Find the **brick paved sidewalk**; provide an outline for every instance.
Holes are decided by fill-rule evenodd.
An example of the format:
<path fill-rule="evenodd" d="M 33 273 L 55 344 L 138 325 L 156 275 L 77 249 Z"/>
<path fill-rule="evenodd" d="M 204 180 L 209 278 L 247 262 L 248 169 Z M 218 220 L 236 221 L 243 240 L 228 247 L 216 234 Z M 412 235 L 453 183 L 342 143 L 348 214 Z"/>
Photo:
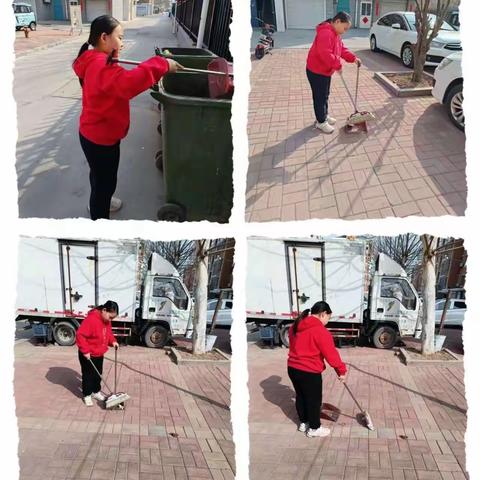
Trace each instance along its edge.
<path fill-rule="evenodd" d="M 114 480 L 206 479 L 222 480 L 234 478 L 234 446 L 232 441 L 229 406 L 230 402 L 229 367 L 210 366 L 176 366 L 163 351 L 130 346 L 119 349 L 119 359 L 129 365 L 119 370 L 120 381 L 117 391 L 126 391 L 131 397 L 124 411 L 105 411 L 99 405 L 89 408 L 84 406 L 81 397 L 79 368 L 76 348 L 32 346 L 28 341 L 15 346 L 15 396 L 20 438 L 19 452 L 21 480 L 65 480 L 69 479 Z M 113 362 L 105 361 L 106 380 L 113 389 Z M 113 351 L 108 356 L 113 358 Z"/>
<path fill-rule="evenodd" d="M 252 61 L 249 125 L 250 157 L 247 184 L 247 221 L 298 220 L 313 218 L 379 218 L 391 216 L 402 217 L 413 215 L 435 216 L 449 214 L 463 216 L 466 204 L 465 154 L 465 136 L 451 124 L 443 107 L 432 97 L 395 98 L 373 78 L 373 72 L 365 67 L 361 69 L 359 99 L 358 104 L 360 109 L 374 112 L 378 120 L 369 123 L 369 134 L 346 135 L 340 128 L 354 109 L 339 75 L 333 76 L 330 100 L 330 113 L 339 120 L 336 132 L 329 136 L 313 130 L 314 115 L 310 89 L 305 75 L 306 49 L 286 49 L 275 51 L 260 61 Z M 344 78 L 354 92 L 356 71 L 353 65 L 345 65 Z"/>
<path fill-rule="evenodd" d="M 64 26 L 54 27 L 38 25 L 36 31 L 29 31 L 29 38 L 26 38 L 23 31 L 17 31 L 14 46 L 14 51 L 17 56 L 21 56 L 29 53 L 32 51 L 44 48 L 48 48 L 63 43 L 73 41 L 80 39 L 86 41 L 90 27 L 87 25 L 83 27 L 83 31 L 81 35 L 79 35 L 79 29 L 70 36 L 70 30 Z"/>
<path fill-rule="evenodd" d="M 331 436 L 320 439 L 312 439 L 296 431 L 297 421 L 294 403 L 294 392 L 286 371 L 287 349 L 262 349 L 251 343 L 249 347 L 250 439 L 250 479 L 299 480 L 363 480 L 370 479 L 409 480 L 461 480 L 466 479 L 464 434 L 466 427 L 466 401 L 464 397 L 463 366 L 405 366 L 394 356 L 394 352 L 365 348 L 345 348 L 340 350 L 342 357 L 349 365 L 348 383 L 361 405 L 369 411 L 376 429 L 372 432 L 360 425 L 355 415 L 360 412 L 330 367 L 323 377 L 323 393 L 322 424 L 332 429 Z"/>

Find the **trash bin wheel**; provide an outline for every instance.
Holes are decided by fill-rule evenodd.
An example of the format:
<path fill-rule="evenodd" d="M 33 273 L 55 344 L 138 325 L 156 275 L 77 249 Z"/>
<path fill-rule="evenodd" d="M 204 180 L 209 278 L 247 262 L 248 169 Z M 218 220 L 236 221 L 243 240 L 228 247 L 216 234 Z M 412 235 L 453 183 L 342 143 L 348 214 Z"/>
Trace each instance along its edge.
<path fill-rule="evenodd" d="M 162 125 L 160 121 L 157 127 L 157 131 L 159 135 L 162 135 Z"/>
<path fill-rule="evenodd" d="M 165 204 L 158 210 L 157 215 L 158 219 L 160 220 L 176 222 L 182 222 L 186 220 L 186 211 L 184 207 L 180 205 L 176 204 Z"/>
<path fill-rule="evenodd" d="M 160 150 L 156 152 L 155 157 L 155 164 L 158 170 L 162 172 L 163 172 L 163 152 L 164 151 Z"/>
<path fill-rule="evenodd" d="M 162 109 L 162 104 L 160 103 L 158 103 L 158 108 L 160 112 Z"/>

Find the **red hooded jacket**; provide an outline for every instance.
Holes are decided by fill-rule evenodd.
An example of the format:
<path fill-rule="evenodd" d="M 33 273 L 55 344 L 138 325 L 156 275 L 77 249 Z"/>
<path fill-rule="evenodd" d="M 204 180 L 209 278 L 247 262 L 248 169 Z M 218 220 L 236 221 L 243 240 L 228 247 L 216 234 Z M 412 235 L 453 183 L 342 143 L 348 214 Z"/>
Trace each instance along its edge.
<path fill-rule="evenodd" d="M 332 335 L 321 322 L 317 317 L 309 316 L 299 322 L 297 332 L 294 336 L 293 331 L 293 324 L 290 328 L 289 333 L 289 345 L 288 366 L 303 371 L 317 373 L 321 373 L 326 369 L 324 359 L 335 369 L 336 373 L 340 376 L 345 374 L 347 369 L 335 347 Z"/>
<path fill-rule="evenodd" d="M 82 354 L 90 353 L 94 357 L 101 357 L 107 352 L 108 346 L 112 346 L 116 341 L 116 340 L 112 332 L 111 322 L 106 323 L 103 319 L 100 311 L 96 309 L 92 309 L 87 315 L 81 324 L 77 331 L 76 338 L 76 342 L 79 349 Z"/>
<path fill-rule="evenodd" d="M 126 70 L 118 64 L 106 65 L 108 54 L 95 50 L 87 50 L 73 63 L 73 68 L 77 76 L 83 81 L 82 110 L 80 118 L 80 133 L 86 138 L 97 145 L 113 145 L 126 136 L 129 130 L 130 118 L 129 100 L 158 82 L 160 78 L 168 72 L 169 68 L 167 60 L 160 56 L 153 57 L 131 70 Z"/>
<path fill-rule="evenodd" d="M 341 62 L 341 58 L 350 63 L 354 63 L 357 57 L 345 47 L 339 34 L 337 34 L 331 23 L 325 22 L 318 25 L 316 29 L 316 36 L 308 54 L 307 61 L 307 69 L 314 73 L 326 76 L 331 76 L 342 68 Z"/>

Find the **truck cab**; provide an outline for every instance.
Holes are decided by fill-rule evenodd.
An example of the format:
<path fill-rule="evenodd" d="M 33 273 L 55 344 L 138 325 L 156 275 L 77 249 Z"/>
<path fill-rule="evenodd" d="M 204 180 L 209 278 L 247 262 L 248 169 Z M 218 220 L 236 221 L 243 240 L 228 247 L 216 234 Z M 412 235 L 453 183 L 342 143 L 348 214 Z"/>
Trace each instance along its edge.
<path fill-rule="evenodd" d="M 142 304 L 140 308 L 141 314 L 141 322 L 145 325 L 142 329 L 144 343 L 149 347 L 160 348 L 164 346 L 170 335 L 184 334 L 189 328 L 193 302 L 188 291 L 176 269 L 166 260 L 154 252 L 150 260 L 150 265 L 143 286 Z"/>
<path fill-rule="evenodd" d="M 409 280 L 405 271 L 399 264 L 384 254 L 380 253 L 377 259 L 375 272 L 372 279 L 371 286 L 369 309 L 367 311 L 368 319 L 367 330 L 371 337 L 374 344 L 377 348 L 391 348 L 396 344 L 397 336 L 413 335 L 417 324 L 421 304 L 418 293 Z"/>

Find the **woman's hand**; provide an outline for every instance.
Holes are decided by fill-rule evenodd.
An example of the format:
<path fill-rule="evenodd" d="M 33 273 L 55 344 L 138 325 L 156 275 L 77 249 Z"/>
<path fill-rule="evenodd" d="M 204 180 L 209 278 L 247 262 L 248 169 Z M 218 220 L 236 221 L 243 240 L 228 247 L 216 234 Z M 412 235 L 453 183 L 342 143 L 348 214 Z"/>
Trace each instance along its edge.
<path fill-rule="evenodd" d="M 357 67 L 360 67 L 362 64 L 362 60 L 361 62 L 360 58 L 357 57 L 355 60 L 355 65 L 356 63 Z"/>
<path fill-rule="evenodd" d="M 183 70 L 185 68 L 177 62 L 171 59 L 167 59 L 167 61 L 169 65 L 169 73 L 175 73 L 179 70 Z"/>
<path fill-rule="evenodd" d="M 346 379 L 346 375 L 342 375 L 338 377 L 339 381 L 343 383 L 345 383 Z"/>
<path fill-rule="evenodd" d="M 90 360 L 91 356 L 90 358 L 90 353 L 86 353 L 85 355 L 84 353 L 84 357 L 88 360 Z"/>
<path fill-rule="evenodd" d="M 118 342 L 114 342 L 112 346 L 116 349 L 120 348 L 119 347 L 119 346 Z"/>

